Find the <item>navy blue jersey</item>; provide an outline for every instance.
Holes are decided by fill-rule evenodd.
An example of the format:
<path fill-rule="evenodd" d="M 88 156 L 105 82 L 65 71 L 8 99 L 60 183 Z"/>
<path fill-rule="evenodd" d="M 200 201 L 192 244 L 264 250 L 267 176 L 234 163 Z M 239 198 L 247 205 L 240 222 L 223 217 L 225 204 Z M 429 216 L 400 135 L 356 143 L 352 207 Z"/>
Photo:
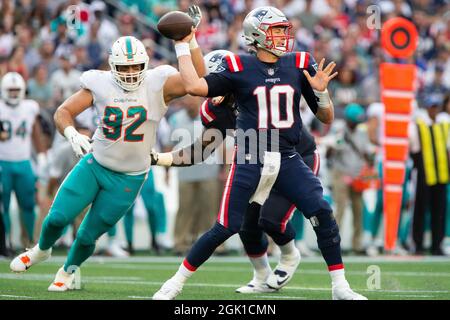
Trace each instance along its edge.
<path fill-rule="evenodd" d="M 208 129 L 211 128 L 218 129 L 222 134 L 224 140 L 227 134 L 227 130 L 231 131 L 236 128 L 236 124 L 237 112 L 233 97 L 230 95 L 228 95 L 221 100 L 223 101 L 217 101 L 214 99 L 209 98 L 203 102 L 200 108 L 200 114 L 203 126 Z"/>
<path fill-rule="evenodd" d="M 300 143 L 302 124 L 299 107 L 301 95 L 303 95 L 308 105 L 315 115 L 318 109 L 317 100 L 309 83 L 302 71 L 306 68 L 311 76 L 315 75 L 317 66 L 313 57 L 308 52 L 297 52 L 283 55 L 276 63 L 263 63 L 255 55 L 231 55 L 227 56 L 223 65 L 222 71 L 218 73 L 213 73 L 205 77 L 208 84 L 208 97 L 222 96 L 232 93 L 235 98 L 238 111 L 237 128 L 245 131 L 256 128 L 258 135 L 267 135 L 266 150 L 292 151 L 296 145 Z M 279 139 L 277 146 L 271 146 L 271 136 L 274 131 L 269 129 L 278 129 Z M 248 150 L 250 146 L 246 145 L 244 149 Z"/>
<path fill-rule="evenodd" d="M 233 97 L 228 96 L 218 103 L 213 100 L 214 99 L 209 98 L 203 102 L 200 109 L 200 113 L 203 126 L 208 129 L 218 129 L 222 134 L 222 138 L 225 139 L 228 129 L 228 133 L 236 128 L 236 118 L 238 114 L 235 105 Z M 303 125 L 302 127 L 300 141 L 295 147 L 296 151 L 303 157 L 308 155 L 312 155 L 316 149 L 315 139 Z"/>

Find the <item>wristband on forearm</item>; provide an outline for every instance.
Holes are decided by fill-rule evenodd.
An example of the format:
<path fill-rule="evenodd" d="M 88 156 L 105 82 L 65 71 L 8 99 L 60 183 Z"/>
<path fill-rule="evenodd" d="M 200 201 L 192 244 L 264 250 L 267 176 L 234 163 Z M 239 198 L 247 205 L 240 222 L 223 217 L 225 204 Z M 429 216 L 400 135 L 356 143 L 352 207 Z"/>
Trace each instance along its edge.
<path fill-rule="evenodd" d="M 181 56 L 187 55 L 189 56 L 191 55 L 190 50 L 189 43 L 184 42 L 180 42 L 175 44 L 175 50 L 177 58 L 178 58 Z"/>
<path fill-rule="evenodd" d="M 192 50 L 193 50 L 199 47 L 199 46 L 196 40 L 195 33 L 194 35 L 190 41 L 189 44 L 189 49 Z"/>
<path fill-rule="evenodd" d="M 313 89 L 313 91 L 315 95 L 318 99 L 317 103 L 319 107 L 320 108 L 325 109 L 332 105 L 332 102 L 327 89 L 326 89 L 323 91 L 318 91 Z"/>
<path fill-rule="evenodd" d="M 172 166 L 173 161 L 173 157 L 171 153 L 169 152 L 165 153 L 158 153 L 157 156 L 156 164 L 160 166 L 164 166 L 168 167 Z"/>

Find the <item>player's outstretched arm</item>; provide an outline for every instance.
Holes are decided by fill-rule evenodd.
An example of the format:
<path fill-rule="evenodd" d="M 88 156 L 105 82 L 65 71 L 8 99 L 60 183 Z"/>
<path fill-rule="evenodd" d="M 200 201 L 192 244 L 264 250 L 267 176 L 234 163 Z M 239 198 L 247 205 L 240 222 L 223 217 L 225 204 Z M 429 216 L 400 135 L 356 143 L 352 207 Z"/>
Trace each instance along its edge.
<path fill-rule="evenodd" d="M 188 94 L 184 83 L 182 78 L 180 74 L 176 74 L 168 78 L 165 84 L 164 89 L 164 98 L 166 103 L 168 103 L 172 100 L 185 95 Z M 191 55 L 192 63 L 196 72 L 198 77 L 201 78 L 206 75 L 206 69 L 201 48 L 199 47 L 195 37 L 195 31 L 194 34 L 190 34 L 188 37 L 189 39 L 188 44 L 189 50 L 188 55 Z M 202 18 L 202 14 L 199 6 L 194 5 L 189 7 L 188 14 L 193 20 L 196 28 L 198 27 Z"/>
<path fill-rule="evenodd" d="M 315 95 L 319 100 L 317 103 L 319 107 L 317 111 L 316 116 L 320 121 L 326 124 L 331 124 L 334 119 L 334 107 L 328 92 L 327 88 L 328 84 L 333 78 L 337 76 L 338 72 L 331 73 L 336 65 L 334 61 L 330 63 L 324 68 L 325 59 L 323 58 L 320 62 L 316 73 L 312 78 L 307 70 L 302 71 L 304 74 L 311 86 L 313 90 Z"/>
<path fill-rule="evenodd" d="M 166 104 L 175 99 L 183 96 L 190 93 L 186 90 L 186 85 L 180 73 L 170 76 L 165 83 L 163 91 L 164 93 L 164 99 Z M 206 75 L 206 68 L 204 62 L 203 55 L 201 49 L 197 44 L 193 45 L 191 40 L 189 44 L 189 49 L 191 57 L 190 61 L 195 71 L 197 78 L 202 77 Z"/>
<path fill-rule="evenodd" d="M 169 167 L 179 167 L 190 166 L 198 164 L 205 160 L 204 156 L 204 152 L 207 147 L 210 149 L 208 155 L 212 153 L 223 141 L 219 139 L 213 139 L 213 141 L 207 138 L 208 134 L 208 130 L 204 130 L 201 137 L 200 137 L 192 144 L 186 147 L 169 152 L 161 153 L 151 152 L 151 164 L 154 165 Z"/>
<path fill-rule="evenodd" d="M 194 34 L 192 38 L 189 43 L 189 47 L 191 54 L 194 67 L 197 73 L 200 78 L 206 76 L 206 69 L 203 57 L 202 51 L 197 42 Z M 200 25 L 202 18 L 202 13 L 200 7 L 196 5 L 193 5 L 188 8 L 188 14 L 193 20 L 196 29 Z"/>
<path fill-rule="evenodd" d="M 79 133 L 74 127 L 74 120 L 77 115 L 92 106 L 93 100 L 92 93 L 86 89 L 81 89 L 74 94 L 62 103 L 55 112 L 54 119 L 57 128 L 60 133 L 66 137 L 71 144 L 74 152 L 78 157 L 82 157 L 83 155 L 91 150 L 90 138 Z"/>
<path fill-rule="evenodd" d="M 180 41 L 175 42 L 175 48 L 179 64 L 179 69 L 182 80 L 184 84 L 185 89 L 188 94 L 196 96 L 201 96 L 206 97 L 208 93 L 208 85 L 205 79 L 198 76 L 191 58 L 191 54 L 189 48 L 189 44 L 190 40 L 194 37 L 196 28 L 192 28 L 192 33 Z"/>

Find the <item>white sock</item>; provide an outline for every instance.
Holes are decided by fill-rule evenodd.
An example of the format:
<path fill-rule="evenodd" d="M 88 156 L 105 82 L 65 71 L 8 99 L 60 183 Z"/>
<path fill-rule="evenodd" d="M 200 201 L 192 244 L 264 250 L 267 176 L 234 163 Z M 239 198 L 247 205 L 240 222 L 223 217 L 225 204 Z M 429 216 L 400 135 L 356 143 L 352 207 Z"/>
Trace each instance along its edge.
<path fill-rule="evenodd" d="M 295 241 L 294 239 L 284 245 L 280 246 L 279 246 L 282 256 L 289 256 L 294 255 L 298 252 L 299 252 L 297 248 L 295 246 Z"/>
<path fill-rule="evenodd" d="M 195 271 L 192 271 L 187 268 L 184 264 L 181 264 L 178 270 L 174 276 L 171 278 L 173 279 L 177 282 L 183 284 L 193 275 Z"/>
<path fill-rule="evenodd" d="M 343 283 L 347 283 L 347 281 L 345 277 L 345 270 L 343 269 L 338 269 L 340 270 L 329 271 L 332 281 L 332 286 L 335 286 Z"/>
<path fill-rule="evenodd" d="M 258 280 L 259 281 L 266 281 L 268 276 L 271 272 L 271 268 L 268 259 L 267 253 L 265 253 L 265 254 L 259 257 L 251 257 L 249 256 L 250 261 L 252 264 L 254 268 L 254 279 Z"/>

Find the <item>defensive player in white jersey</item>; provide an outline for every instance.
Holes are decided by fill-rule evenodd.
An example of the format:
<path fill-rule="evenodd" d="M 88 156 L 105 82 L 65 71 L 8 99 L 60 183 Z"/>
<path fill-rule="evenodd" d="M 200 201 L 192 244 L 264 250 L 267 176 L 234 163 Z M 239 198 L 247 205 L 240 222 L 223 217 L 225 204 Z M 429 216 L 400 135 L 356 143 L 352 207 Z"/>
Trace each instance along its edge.
<path fill-rule="evenodd" d="M 40 139 L 41 133 L 41 128 L 37 117 L 39 114 L 39 106 L 37 102 L 25 98 L 25 91 L 26 87 L 25 82 L 21 75 L 15 72 L 10 72 L 5 75 L 1 82 L 0 119 L 3 129 L 0 138 L 0 170 L 2 171 L 3 197 L 3 209 L 5 213 L 5 227 L 7 235 L 10 229 L 9 208 L 10 204 L 11 192 L 15 191 L 19 206 L 23 214 L 23 218 L 27 239 L 25 245 L 31 244 L 33 239 L 33 232 L 35 220 L 35 188 L 36 176 L 31 164 L 32 148 L 32 143 L 38 153 L 38 170 L 44 166 L 46 161 L 45 148 Z"/>
<path fill-rule="evenodd" d="M 64 266 L 60 268 L 53 283 L 49 286 L 49 291 L 65 291 L 74 287 L 75 270 L 93 253 L 96 240 L 122 217 L 135 201 L 150 168 L 150 152 L 155 142 L 155 134 L 159 122 L 167 110 L 166 104 L 176 98 L 186 94 L 182 79 L 176 69 L 166 64 L 147 71 L 149 58 L 142 42 L 132 36 L 120 37 L 113 45 L 109 57 L 111 71 L 101 71 L 93 70 L 83 73 L 81 77 L 82 89 L 66 100 L 58 109 L 55 115 L 55 121 L 58 129 L 71 142 L 74 152 L 81 157 L 87 153 L 68 175 L 59 189 L 49 213 L 44 222 L 40 239 L 38 245 L 14 259 L 10 266 L 13 271 L 20 272 L 27 270 L 30 266 L 47 259 L 50 255 L 52 246 L 59 237 L 63 229 L 88 205 L 92 204 L 78 231 L 76 239 L 71 248 Z M 80 134 L 73 127 L 73 118 L 93 104 L 101 118 L 101 124 L 94 134 L 92 147 L 87 137 Z M 197 73 L 206 74 L 201 51 L 198 47 L 191 50 L 196 63 Z"/>

